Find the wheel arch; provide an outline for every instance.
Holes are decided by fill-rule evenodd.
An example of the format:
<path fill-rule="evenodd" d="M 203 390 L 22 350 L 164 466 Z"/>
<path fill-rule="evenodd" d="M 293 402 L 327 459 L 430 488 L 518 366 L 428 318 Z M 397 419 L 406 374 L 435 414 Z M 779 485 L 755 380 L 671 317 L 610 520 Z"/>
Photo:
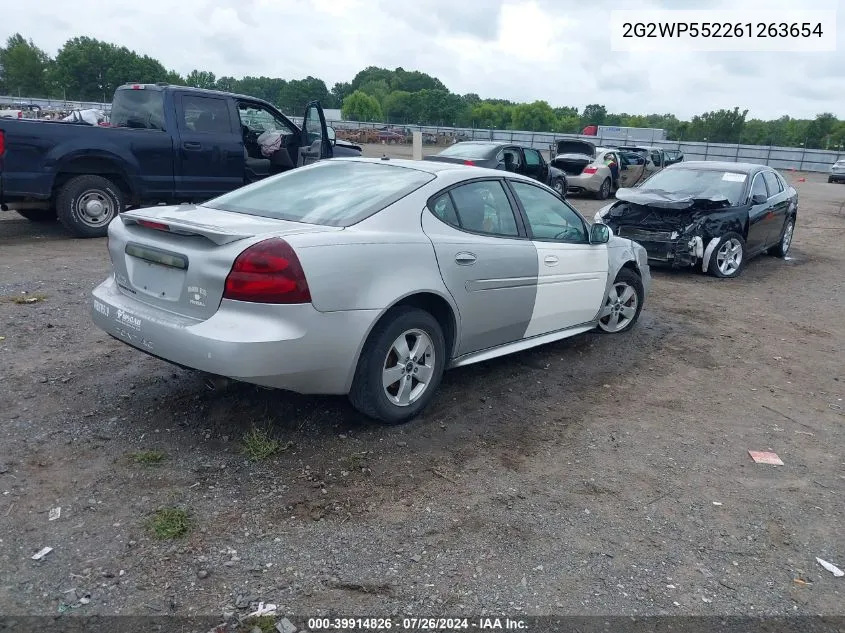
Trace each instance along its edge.
<path fill-rule="evenodd" d="M 58 195 L 58 191 L 69 181 L 77 176 L 88 175 L 95 175 L 109 179 L 119 187 L 128 200 L 133 198 L 135 194 L 132 180 L 117 158 L 101 155 L 75 155 L 67 158 L 57 165 L 56 174 L 53 185 L 53 200 Z"/>
<path fill-rule="evenodd" d="M 375 328 L 394 311 L 401 307 L 414 307 L 425 311 L 432 315 L 439 323 L 443 331 L 447 352 L 446 367 L 454 354 L 457 344 L 459 332 L 459 314 L 457 308 L 451 300 L 438 292 L 429 290 L 411 292 L 397 299 L 391 304 L 380 312 L 370 325 L 358 346 L 346 383 L 346 390 L 350 389 L 353 381 L 356 369 L 361 359 L 361 355 Z"/>

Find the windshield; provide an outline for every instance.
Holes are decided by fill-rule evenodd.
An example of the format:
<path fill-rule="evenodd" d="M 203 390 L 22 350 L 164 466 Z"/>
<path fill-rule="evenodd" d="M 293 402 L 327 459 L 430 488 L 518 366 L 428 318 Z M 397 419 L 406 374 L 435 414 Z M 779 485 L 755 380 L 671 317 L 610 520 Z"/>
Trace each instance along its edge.
<path fill-rule="evenodd" d="M 109 120 L 111 126 L 142 129 L 165 130 L 164 117 L 164 94 L 161 90 L 143 89 L 122 89 L 115 92 Z"/>
<path fill-rule="evenodd" d="M 731 206 L 736 206 L 740 203 L 747 179 L 746 174 L 738 172 L 729 172 L 711 169 L 702 170 L 686 169 L 666 169 L 654 175 L 637 188 L 641 192 L 653 191 L 679 198 L 689 197 L 707 199 L 725 197 Z"/>
<path fill-rule="evenodd" d="M 433 175 L 419 170 L 376 163 L 331 160 L 286 172 L 225 194 L 202 205 L 210 208 L 284 220 L 339 227 L 350 226 L 381 210 L 434 179 Z"/>
<path fill-rule="evenodd" d="M 474 158 L 478 159 L 488 157 L 492 152 L 494 147 L 485 144 L 463 143 L 456 143 L 439 153 L 440 156 L 466 158 Z"/>

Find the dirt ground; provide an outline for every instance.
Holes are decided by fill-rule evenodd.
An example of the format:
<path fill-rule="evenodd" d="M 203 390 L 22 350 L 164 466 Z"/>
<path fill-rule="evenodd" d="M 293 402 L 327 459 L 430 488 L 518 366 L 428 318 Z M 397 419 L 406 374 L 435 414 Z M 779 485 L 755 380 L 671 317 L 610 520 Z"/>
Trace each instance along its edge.
<path fill-rule="evenodd" d="M 845 186 L 826 183 L 822 175 L 785 173 L 800 192 L 799 216 L 790 260 L 757 257 L 736 280 L 719 280 L 696 273 L 653 270 L 654 284 L 638 326 L 623 336 L 591 334 L 447 373 L 438 396 L 423 417 L 399 428 L 385 428 L 357 416 L 344 398 L 305 397 L 236 385 L 224 391 L 208 391 L 199 376 L 145 356 L 108 337 L 89 322 L 89 292 L 110 270 L 104 240 L 71 240 L 58 225 L 31 224 L 13 213 L 0 214 L 0 608 L 3 614 L 242 614 L 259 600 L 276 604 L 281 614 L 313 615 L 620 614 L 844 614 L 845 580 L 821 568 L 816 556 L 845 568 L 845 532 L 842 515 L 845 484 L 845 327 L 842 274 L 845 269 Z M 155 539 L 148 522 L 155 511 L 174 505 L 189 512 L 189 534 L 171 541 Z M 241 451 L 242 439 L 251 426 L 270 429 L 281 450 L 264 461 L 250 462 Z M 747 450 L 775 450 L 785 466 L 754 464 Z M 589 218 L 601 204 L 594 200 L 571 198 Z M 137 463 L 141 451 L 160 451 L 158 463 Z M 368 148 L 369 155 L 407 150 L 388 146 Z M 54 550 L 36 562 L 30 557 L 46 545 Z M 40 296 L 34 304 L 13 302 L 13 298 Z"/>

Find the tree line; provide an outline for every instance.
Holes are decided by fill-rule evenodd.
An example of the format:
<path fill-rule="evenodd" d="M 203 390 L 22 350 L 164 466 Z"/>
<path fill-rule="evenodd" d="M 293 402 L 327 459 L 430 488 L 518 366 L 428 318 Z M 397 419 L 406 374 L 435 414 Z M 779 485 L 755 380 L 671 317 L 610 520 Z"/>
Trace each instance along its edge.
<path fill-rule="evenodd" d="M 646 127 L 666 129 L 671 140 L 679 140 L 838 149 L 845 146 L 845 123 L 830 113 L 820 113 L 813 119 L 796 119 L 785 115 L 776 120 L 747 119 L 748 110 L 722 109 L 703 113 L 685 121 L 671 114 L 641 115 L 609 112 L 603 104 L 592 104 L 582 108 L 554 107 L 545 101 L 521 103 L 452 92 L 438 79 L 420 71 L 366 67 L 349 82 L 338 82 L 330 89 L 320 78 L 286 79 L 262 76 L 218 77 L 209 70 L 194 70 L 185 76 L 166 68 L 159 60 L 108 42 L 82 36 L 67 40 L 54 57 L 17 32 L 0 49 L 0 93 L 16 97 L 39 97 L 83 101 L 109 101 L 116 87 L 127 82 L 151 83 L 162 82 L 241 93 L 267 100 L 292 116 L 300 115 L 309 100 L 319 99 L 325 108 L 340 108 L 346 120 L 412 125 L 430 125 L 568 133 L 578 133 L 587 125 Z"/>

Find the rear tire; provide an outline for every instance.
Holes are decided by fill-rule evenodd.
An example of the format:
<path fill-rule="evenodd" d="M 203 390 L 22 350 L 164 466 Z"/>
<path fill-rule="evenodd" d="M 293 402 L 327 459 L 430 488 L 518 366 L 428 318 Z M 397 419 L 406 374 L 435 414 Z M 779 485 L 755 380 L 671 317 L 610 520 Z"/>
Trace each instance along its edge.
<path fill-rule="evenodd" d="M 790 248 L 792 242 L 795 224 L 795 216 L 789 216 L 786 221 L 778 243 L 768 249 L 767 253 L 770 255 L 782 258 L 786 257 Z"/>
<path fill-rule="evenodd" d="M 600 200 L 604 200 L 608 198 L 610 194 L 611 187 L 611 183 L 610 178 L 606 178 L 603 182 L 598 192 L 596 192 L 596 198 Z"/>
<path fill-rule="evenodd" d="M 85 238 L 106 237 L 108 225 L 125 207 L 124 194 L 116 184 L 107 178 L 96 175 L 81 175 L 73 178 L 63 185 L 59 192 L 56 205 L 58 218 L 63 225 L 77 237 Z"/>
<path fill-rule="evenodd" d="M 566 183 L 561 179 L 559 178 L 554 180 L 552 184 L 552 188 L 562 197 L 560 198 L 565 198 L 566 194 Z"/>
<path fill-rule="evenodd" d="M 365 415 L 388 425 L 396 425 L 409 421 L 420 413 L 431 401 L 441 380 L 446 364 L 446 347 L 442 327 L 429 312 L 408 306 L 402 306 L 391 311 L 378 323 L 369 336 L 361 353 L 349 397 L 353 407 Z M 404 354 L 397 353 L 396 347 L 403 339 L 406 345 Z M 410 355 L 415 351 L 421 355 L 412 361 Z M 404 394 L 406 403 L 399 405 Z M 413 348 L 419 340 L 420 349 Z M 396 380 L 386 385 L 395 376 Z"/>
<path fill-rule="evenodd" d="M 37 209 L 17 210 L 17 213 L 31 222 L 44 223 L 55 222 L 57 218 L 56 209 L 54 208 L 47 209 Z"/>

